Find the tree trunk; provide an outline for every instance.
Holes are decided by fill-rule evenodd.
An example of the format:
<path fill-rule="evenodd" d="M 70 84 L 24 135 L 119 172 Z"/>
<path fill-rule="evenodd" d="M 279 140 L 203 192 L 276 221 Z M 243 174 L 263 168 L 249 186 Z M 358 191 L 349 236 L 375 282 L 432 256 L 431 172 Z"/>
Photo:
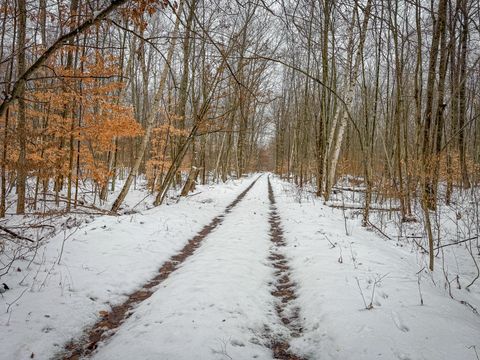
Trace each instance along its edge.
<path fill-rule="evenodd" d="M 24 97 L 25 91 L 25 80 L 22 80 L 21 77 L 25 71 L 26 65 L 26 23 L 27 19 L 26 4 L 26 0 L 17 0 L 18 11 L 19 15 L 18 19 L 17 58 L 17 79 L 20 79 L 18 90 L 18 102 L 17 125 L 17 130 L 19 145 L 19 152 L 17 164 L 17 205 L 16 214 L 25 214 L 26 188 L 27 173 L 26 152 L 26 112 L 26 105 Z"/>

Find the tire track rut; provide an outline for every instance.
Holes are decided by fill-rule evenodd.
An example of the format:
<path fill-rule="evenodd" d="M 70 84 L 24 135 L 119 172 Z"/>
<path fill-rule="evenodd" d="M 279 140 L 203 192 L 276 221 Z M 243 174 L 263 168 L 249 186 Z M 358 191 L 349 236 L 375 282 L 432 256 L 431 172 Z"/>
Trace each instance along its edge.
<path fill-rule="evenodd" d="M 302 335 L 303 330 L 300 318 L 300 308 L 292 302 L 297 298 L 295 291 L 297 286 L 290 278 L 290 268 L 287 259 L 280 249 L 286 245 L 283 233 L 280 217 L 277 211 L 276 202 L 270 180 L 268 177 L 268 195 L 270 203 L 270 213 L 269 217 L 271 242 L 273 243 L 270 251 L 269 260 L 275 270 L 274 274 L 275 278 L 273 285 L 274 289 L 271 293 L 275 298 L 275 310 L 278 317 L 289 333 L 291 337 L 298 337 Z M 269 334 L 270 341 L 269 345 L 273 353 L 275 359 L 288 360 L 306 360 L 290 350 L 289 340 L 284 337 L 273 336 Z"/>
<path fill-rule="evenodd" d="M 123 323 L 127 319 L 133 314 L 135 307 L 147 299 L 155 292 L 154 288 L 165 280 L 187 259 L 194 254 L 195 250 L 200 247 L 203 240 L 216 228 L 223 222 L 225 215 L 229 214 L 236 205 L 241 201 L 260 178 L 260 175 L 226 207 L 223 213 L 217 216 L 199 232 L 194 237 L 190 239 L 182 249 L 163 264 L 159 270 L 157 275 L 147 282 L 139 289 L 129 295 L 123 303 L 113 306 L 109 312 L 105 312 L 103 316 L 96 323 L 85 330 L 80 338 L 73 340 L 66 344 L 61 354 L 55 359 L 70 360 L 76 360 L 90 356 L 97 348 L 99 343 L 108 339 L 114 335 L 116 331 Z"/>

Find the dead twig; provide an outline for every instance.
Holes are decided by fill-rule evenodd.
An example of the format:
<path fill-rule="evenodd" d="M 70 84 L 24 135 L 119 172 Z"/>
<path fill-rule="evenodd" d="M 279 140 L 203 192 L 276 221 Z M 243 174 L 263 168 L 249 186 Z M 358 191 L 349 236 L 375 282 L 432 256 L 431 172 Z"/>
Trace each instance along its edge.
<path fill-rule="evenodd" d="M 468 291 L 470 291 L 470 287 L 480 278 L 480 269 L 472 249 L 471 247 L 471 243 L 470 242 L 470 247 L 467 246 L 467 249 L 472 259 L 477 271 L 477 273 L 473 280 L 467 285 L 465 289 Z"/>
<path fill-rule="evenodd" d="M 327 240 L 330 244 L 331 245 L 331 249 L 335 248 L 337 243 L 333 243 L 328 237 L 326 234 L 322 234 Z"/>
<path fill-rule="evenodd" d="M 79 227 L 76 228 L 76 229 L 67 236 L 66 233 L 66 228 L 64 231 L 64 237 L 62 243 L 61 250 L 58 259 L 57 264 L 60 265 L 60 264 L 64 250 L 64 248 L 65 242 L 79 230 Z"/>
<path fill-rule="evenodd" d="M 27 290 L 28 292 L 28 288 L 25 288 L 19 296 L 10 303 L 8 303 L 8 306 L 6 312 L 8 313 L 10 309 L 10 307 L 16 303 L 24 294 Z"/>
<path fill-rule="evenodd" d="M 479 354 L 478 353 L 476 349 L 476 346 L 474 345 L 466 347 L 469 349 L 473 349 L 475 353 L 476 357 L 477 360 L 480 360 Z"/>
<path fill-rule="evenodd" d="M 368 310 L 374 309 L 373 308 L 372 304 L 368 305 L 367 305 L 361 286 L 358 277 L 355 277 L 360 293 L 364 304 L 364 308 Z"/>

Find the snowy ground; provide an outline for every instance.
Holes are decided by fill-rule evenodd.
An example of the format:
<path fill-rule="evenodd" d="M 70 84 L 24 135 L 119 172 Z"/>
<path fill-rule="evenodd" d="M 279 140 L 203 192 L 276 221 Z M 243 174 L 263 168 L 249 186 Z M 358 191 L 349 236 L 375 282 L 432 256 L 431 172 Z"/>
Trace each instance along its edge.
<path fill-rule="evenodd" d="M 305 324 L 304 336 L 292 342 L 292 346 L 300 353 L 316 359 L 476 359 L 475 347 L 480 354 L 480 317 L 465 306 L 450 298 L 441 281 L 442 273 L 429 274 L 425 269 L 425 255 L 419 253 L 416 248 L 404 246 L 394 241 L 385 240 L 374 233 L 361 228 L 359 219 L 345 219 L 341 210 L 330 208 L 312 200 L 300 203 L 295 200 L 295 192 L 290 185 L 276 181 L 275 186 L 279 211 L 282 218 L 286 238 L 290 244 L 291 265 L 294 270 L 292 276 L 298 283 L 298 303 L 302 310 Z M 467 298 L 476 308 L 480 308 L 479 283 L 469 292 L 463 290 L 462 298 Z M 421 306 L 420 290 L 424 302 Z"/>
<path fill-rule="evenodd" d="M 112 359 L 170 359 L 187 360 L 192 359 L 193 353 L 195 359 L 225 359 L 229 356 L 235 359 L 271 359 L 270 350 L 261 345 L 264 324 L 275 324 L 273 301 L 268 284 L 272 275 L 272 269 L 267 265 L 266 257 L 270 245 L 268 217 L 269 202 L 266 193 L 266 176 L 263 176 L 241 202 L 226 217 L 223 223 L 206 240 L 199 250 L 162 284 L 156 293 L 144 303 L 105 347 L 101 348 L 95 359 L 103 360 Z"/>
<path fill-rule="evenodd" d="M 425 256 L 415 247 L 396 241 L 387 241 L 375 233 L 362 228 L 358 219 L 345 218 L 341 210 L 329 208 L 312 198 L 299 202 L 298 193 L 291 185 L 271 178 L 287 245 L 281 249 L 289 260 L 290 278 L 297 283 L 295 305 L 300 307 L 300 320 L 303 324 L 303 335 L 297 338 L 288 338 L 288 332 L 275 314 L 275 300 L 271 294 L 275 271 L 268 259 L 271 245 L 268 220 L 270 207 L 267 190 L 267 176 L 264 175 L 212 233 L 205 239 L 200 248 L 161 284 L 153 295 L 140 305 L 112 338 L 100 347 L 94 358 L 99 360 L 116 359 L 273 359 L 267 346 L 270 336 L 286 336 L 294 352 L 311 359 L 477 359 L 476 350 L 480 355 L 480 316 L 458 300 L 467 301 L 473 307 L 480 308 L 480 286 L 476 282 L 469 290 L 455 289 L 455 301 L 444 286 L 442 269 L 430 275 L 424 268 Z M 87 224 L 68 238 L 59 262 L 64 236 L 60 234 L 39 249 L 36 258 L 28 268 L 29 259 L 18 261 L 12 271 L 1 279 L 13 287 L 3 297 L 5 312 L 0 315 L 0 357 L 5 359 L 50 358 L 69 340 L 98 319 L 99 311 L 108 310 L 108 304 L 120 303 L 127 294 L 152 277 L 161 264 L 184 245 L 186 241 L 223 210 L 255 177 L 251 177 L 242 181 L 197 189 L 202 192 L 174 204 L 119 217 L 100 217 Z"/>
<path fill-rule="evenodd" d="M 0 300 L 4 309 L 0 314 L 0 359 L 25 359 L 33 355 L 38 359 L 47 359 L 73 337 L 78 336 L 84 327 L 95 322 L 100 311 L 108 309 L 108 304 L 116 304 L 125 299 L 126 295 L 151 278 L 165 260 L 177 251 L 195 234 L 251 183 L 252 178 L 211 187 L 203 186 L 195 190 L 198 194 L 182 200 L 176 204 L 163 206 L 132 215 L 98 217 L 89 223 L 83 223 L 78 230 L 62 232 L 39 249 L 31 264 L 32 252 L 23 260 L 16 261 L 7 275 L 2 277 L 1 281 L 7 283 L 11 289 Z M 7 263 L 9 254 L 3 254 L 2 262 Z M 61 249 L 64 243 L 64 250 L 60 260 Z"/>

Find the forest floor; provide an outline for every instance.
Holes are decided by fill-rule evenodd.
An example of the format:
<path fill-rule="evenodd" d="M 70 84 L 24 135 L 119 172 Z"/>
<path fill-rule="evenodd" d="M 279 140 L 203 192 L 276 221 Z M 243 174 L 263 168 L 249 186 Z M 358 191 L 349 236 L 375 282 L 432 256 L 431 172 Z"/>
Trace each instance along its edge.
<path fill-rule="evenodd" d="M 86 355 L 98 360 L 120 359 L 346 359 L 479 359 L 480 349 L 480 287 L 478 283 L 465 290 L 474 273 L 473 269 L 452 280 L 452 288 L 444 286 L 445 265 L 432 273 L 425 269 L 426 254 L 405 243 L 389 240 L 360 226 L 360 221 L 320 202 L 300 197 L 295 187 L 267 174 L 255 174 L 246 178 L 219 185 L 199 187 L 193 195 L 173 204 L 119 216 L 99 216 L 56 235 L 36 250 L 36 255 L 26 254 L 12 264 L 12 270 L 1 279 L 12 288 L 1 295 L 5 311 L 0 314 L 0 359 L 74 359 Z M 456 252 L 456 261 L 463 262 L 460 244 L 444 249 Z"/>

